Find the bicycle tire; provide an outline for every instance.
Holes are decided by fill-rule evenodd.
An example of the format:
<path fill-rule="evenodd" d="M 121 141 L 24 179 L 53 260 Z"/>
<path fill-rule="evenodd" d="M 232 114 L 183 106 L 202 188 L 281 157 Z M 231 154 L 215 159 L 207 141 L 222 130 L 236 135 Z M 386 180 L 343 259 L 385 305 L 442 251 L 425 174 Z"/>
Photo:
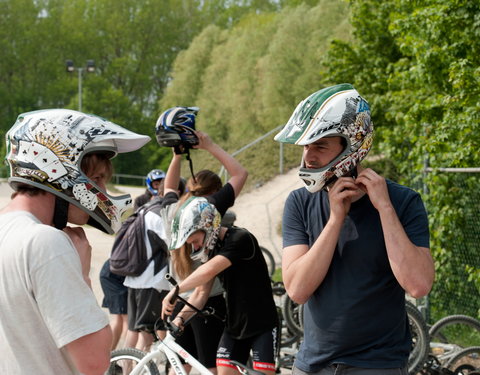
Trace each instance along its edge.
<path fill-rule="evenodd" d="M 272 278 L 274 274 L 276 269 L 276 263 L 273 255 L 269 250 L 262 246 L 260 246 L 260 248 L 264 256 L 267 266 L 270 278 L 271 276 Z"/>
<path fill-rule="evenodd" d="M 110 362 L 110 366 L 105 375 L 122 375 L 122 366 L 118 362 L 122 360 L 129 360 L 134 361 L 137 365 L 140 361 L 147 353 L 137 349 L 133 348 L 124 348 L 122 349 L 118 349 L 111 352 Z M 144 371 L 140 374 L 145 375 L 160 375 L 159 370 L 154 362 L 150 360 L 145 366 Z"/>
<path fill-rule="evenodd" d="M 468 366 L 476 372 L 480 372 L 480 346 L 472 346 L 464 349 L 460 351 L 448 361 L 445 367 L 451 371 L 454 371 L 454 374 L 457 374 L 456 370 L 461 366 Z M 470 370 L 467 374 L 474 374 Z M 464 359 L 464 362 L 461 360 Z M 460 373 L 463 374 L 463 372 Z"/>
<path fill-rule="evenodd" d="M 406 310 L 409 321 L 409 324 L 412 337 L 412 348 L 408 360 L 408 368 L 409 374 L 415 374 L 422 369 L 427 360 L 429 353 L 429 340 L 428 329 L 424 318 L 421 313 L 413 303 L 406 301 Z"/>
<path fill-rule="evenodd" d="M 434 324 L 432 326 L 429 331 L 430 340 L 445 343 L 456 344 L 462 347 L 468 347 L 476 345 L 480 342 L 480 321 L 468 315 L 456 314 L 447 316 L 439 320 Z M 470 337 L 465 337 L 465 329 L 470 330 L 473 328 Z M 458 337 L 460 336 L 463 342 L 459 342 Z M 448 332 L 450 328 L 451 332 Z M 462 328 L 461 326 L 466 326 Z"/>
<path fill-rule="evenodd" d="M 303 305 L 295 302 L 286 294 L 284 294 L 282 302 L 282 313 L 284 318 L 285 324 L 290 331 L 296 336 L 303 337 Z"/>

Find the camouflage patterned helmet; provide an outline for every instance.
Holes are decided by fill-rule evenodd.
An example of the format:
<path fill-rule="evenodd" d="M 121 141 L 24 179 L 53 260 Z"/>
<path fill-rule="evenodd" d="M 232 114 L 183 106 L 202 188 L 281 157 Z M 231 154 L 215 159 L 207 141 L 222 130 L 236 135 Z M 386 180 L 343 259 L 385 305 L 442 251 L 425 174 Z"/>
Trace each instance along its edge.
<path fill-rule="evenodd" d="M 346 146 L 342 153 L 327 165 L 321 168 L 315 169 L 306 168 L 303 158 L 299 172 L 300 177 L 309 191 L 313 193 L 318 191 L 332 183 L 338 178 L 346 175 L 353 170 L 366 156 L 371 148 L 373 137 L 373 125 L 371 118 L 369 105 L 350 84 L 340 84 L 331 87 L 325 88 L 312 94 L 300 103 L 285 126 L 275 137 L 276 141 L 304 146 L 315 142 L 324 137 L 340 137 L 344 138 Z"/>
<path fill-rule="evenodd" d="M 208 255 L 214 247 L 218 237 L 220 229 L 221 217 L 215 206 L 208 202 L 207 198 L 201 197 L 191 197 L 180 207 L 176 214 L 172 223 L 170 250 L 178 249 L 185 244 L 189 236 L 195 232 L 200 230 L 206 233 L 203 245 L 200 249 L 192 250 L 191 258 L 194 260 L 200 260 L 204 262 L 208 259 Z"/>

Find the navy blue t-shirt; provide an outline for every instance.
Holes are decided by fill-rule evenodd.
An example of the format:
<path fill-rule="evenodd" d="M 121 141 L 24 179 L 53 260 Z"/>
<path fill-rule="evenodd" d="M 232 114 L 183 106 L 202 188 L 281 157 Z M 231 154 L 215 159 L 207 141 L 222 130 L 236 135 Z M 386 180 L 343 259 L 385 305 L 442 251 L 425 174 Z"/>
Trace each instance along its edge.
<path fill-rule="evenodd" d="M 405 292 L 394 276 L 388 260 L 379 214 L 366 195 L 352 205 L 343 225 L 331 265 L 323 282 L 306 303 L 304 311 L 304 329 L 305 335 L 294 365 L 305 372 L 314 372 L 331 363 L 341 363 L 362 368 L 393 368 L 406 366 L 411 345 L 411 340 L 405 308 Z M 327 191 L 309 193 L 304 187 L 290 193 L 285 205 L 283 220 L 283 248 L 303 243 L 311 247 L 328 221 L 330 211 Z M 387 180 L 387 186 L 392 203 L 409 239 L 417 246 L 429 247 L 428 217 L 419 194 L 410 189 Z"/>

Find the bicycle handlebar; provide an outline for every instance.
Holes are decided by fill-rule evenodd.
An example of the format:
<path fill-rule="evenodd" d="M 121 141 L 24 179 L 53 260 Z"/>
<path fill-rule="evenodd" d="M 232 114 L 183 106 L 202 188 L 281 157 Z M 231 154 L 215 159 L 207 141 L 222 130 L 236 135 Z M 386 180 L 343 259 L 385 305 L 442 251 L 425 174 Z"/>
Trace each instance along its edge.
<path fill-rule="evenodd" d="M 184 323 L 185 325 L 198 314 L 205 318 L 209 316 L 213 316 L 219 320 L 224 321 L 224 318 L 217 315 L 215 310 L 212 306 L 208 306 L 201 310 L 195 306 L 189 303 L 189 302 L 179 295 L 179 287 L 177 282 L 170 273 L 165 274 L 165 279 L 169 281 L 175 288 L 175 292 L 170 300 L 170 303 L 174 304 L 177 299 L 184 303 L 185 305 L 190 307 L 195 313 L 187 319 Z M 169 320 L 170 316 L 167 316 L 165 321 L 170 330 L 174 332 L 171 333 L 177 333 L 182 330 L 174 324 Z"/>
<path fill-rule="evenodd" d="M 165 276 L 165 279 L 169 281 L 175 288 L 175 291 L 173 296 L 171 297 L 170 302 L 173 305 L 179 296 L 179 287 L 177 282 L 173 277 L 171 274 L 167 273 Z"/>

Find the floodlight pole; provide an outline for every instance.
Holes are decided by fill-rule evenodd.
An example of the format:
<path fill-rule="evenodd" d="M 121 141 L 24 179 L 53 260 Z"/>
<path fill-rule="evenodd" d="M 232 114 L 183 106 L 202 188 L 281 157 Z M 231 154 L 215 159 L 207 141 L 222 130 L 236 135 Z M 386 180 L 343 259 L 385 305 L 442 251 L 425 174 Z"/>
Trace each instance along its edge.
<path fill-rule="evenodd" d="M 82 111 L 82 87 L 83 71 L 86 70 L 86 72 L 91 73 L 95 71 L 95 65 L 94 60 L 89 59 L 91 60 L 87 60 L 86 67 L 86 69 L 82 67 L 75 67 L 72 60 L 66 60 L 66 69 L 68 73 L 72 73 L 73 71 L 77 70 L 78 74 L 78 111 Z"/>
<path fill-rule="evenodd" d="M 78 109 L 81 113 L 82 109 L 82 78 L 83 68 L 79 67 L 81 68 L 77 68 L 78 74 Z"/>

